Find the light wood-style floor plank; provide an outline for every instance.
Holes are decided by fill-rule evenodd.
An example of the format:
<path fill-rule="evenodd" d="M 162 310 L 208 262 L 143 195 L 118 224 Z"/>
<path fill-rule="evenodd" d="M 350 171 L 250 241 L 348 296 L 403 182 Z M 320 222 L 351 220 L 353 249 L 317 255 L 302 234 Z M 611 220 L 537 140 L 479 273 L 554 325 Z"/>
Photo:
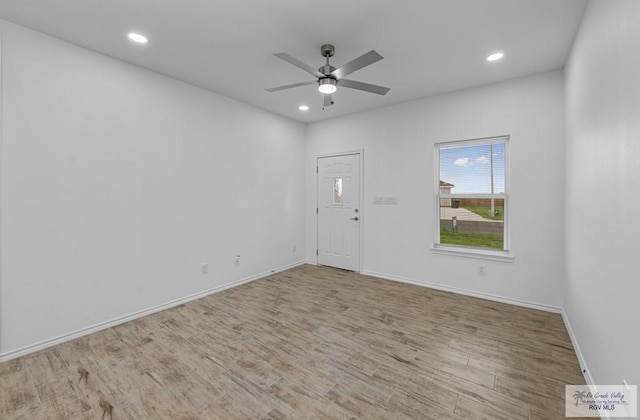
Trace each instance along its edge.
<path fill-rule="evenodd" d="M 0 364 L 0 418 L 5 419 L 312 419 L 325 418 L 348 419 L 557 419 L 564 417 L 564 385 L 584 383 L 575 353 L 560 315 L 379 279 L 333 268 L 305 265 L 10 361 Z"/>

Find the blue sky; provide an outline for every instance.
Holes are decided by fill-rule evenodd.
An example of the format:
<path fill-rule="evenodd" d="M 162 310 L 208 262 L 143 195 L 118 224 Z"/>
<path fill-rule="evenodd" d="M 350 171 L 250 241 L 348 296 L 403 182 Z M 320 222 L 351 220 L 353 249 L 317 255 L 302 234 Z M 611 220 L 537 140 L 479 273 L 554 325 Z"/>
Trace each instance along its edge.
<path fill-rule="evenodd" d="M 483 144 L 458 147 L 440 148 L 440 180 L 456 185 L 451 191 L 452 194 L 476 193 L 491 193 L 491 166 L 490 159 L 491 153 L 489 144 Z M 503 193 L 505 177 L 505 147 L 504 143 L 493 144 L 494 188 L 494 193 Z"/>

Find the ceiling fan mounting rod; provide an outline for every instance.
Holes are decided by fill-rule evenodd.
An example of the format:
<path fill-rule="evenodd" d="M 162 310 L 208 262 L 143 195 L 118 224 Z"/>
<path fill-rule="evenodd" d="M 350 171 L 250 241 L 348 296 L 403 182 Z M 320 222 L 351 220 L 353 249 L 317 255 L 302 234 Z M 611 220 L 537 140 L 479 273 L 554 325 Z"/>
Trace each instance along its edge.
<path fill-rule="evenodd" d="M 320 73 L 321 73 L 327 77 L 331 77 L 330 74 L 336 69 L 330 65 L 329 60 L 335 53 L 335 49 L 333 45 L 329 44 L 325 44 L 321 46 L 321 53 L 326 59 L 326 64 L 318 69 Z"/>

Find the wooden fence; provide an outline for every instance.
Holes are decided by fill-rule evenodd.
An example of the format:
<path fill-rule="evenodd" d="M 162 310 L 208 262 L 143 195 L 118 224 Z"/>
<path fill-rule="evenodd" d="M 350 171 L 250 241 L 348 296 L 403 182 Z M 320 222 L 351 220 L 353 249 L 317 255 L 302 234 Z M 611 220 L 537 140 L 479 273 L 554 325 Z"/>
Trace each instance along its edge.
<path fill-rule="evenodd" d="M 489 221 L 485 222 L 481 221 L 459 220 L 456 220 L 455 225 L 453 220 L 449 219 L 440 219 L 440 225 L 441 229 L 463 233 L 485 233 L 502 234 L 504 231 L 504 222 Z"/>
<path fill-rule="evenodd" d="M 459 201 L 459 207 L 471 206 L 476 207 L 490 207 L 491 203 L 490 199 L 466 198 L 452 198 L 451 201 Z M 504 199 L 495 199 L 494 202 L 496 207 L 503 207 L 504 203 Z M 446 207 L 450 206 L 451 202 L 445 203 L 443 202 L 444 198 L 441 202 L 441 205 Z M 448 201 L 450 200 L 446 199 Z"/>

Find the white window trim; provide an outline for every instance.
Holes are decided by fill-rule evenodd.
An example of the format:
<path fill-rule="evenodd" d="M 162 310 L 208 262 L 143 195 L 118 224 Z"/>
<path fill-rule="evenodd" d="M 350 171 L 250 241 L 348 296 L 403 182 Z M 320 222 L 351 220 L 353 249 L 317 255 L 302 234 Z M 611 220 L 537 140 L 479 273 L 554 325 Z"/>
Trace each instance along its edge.
<path fill-rule="evenodd" d="M 498 136 L 479 139 L 434 143 L 434 209 L 437 209 L 434 213 L 434 234 L 433 245 L 430 253 L 437 254 L 479 259 L 503 262 L 513 262 L 515 258 L 510 249 L 510 236 L 509 221 L 510 213 L 508 205 L 510 177 L 509 135 Z M 448 194 L 440 195 L 440 148 L 455 145 L 465 146 L 477 144 L 487 144 L 491 142 L 500 143 L 504 142 L 505 146 L 505 192 L 500 194 Z M 474 198 L 500 198 L 504 199 L 504 238 L 505 250 L 498 250 L 460 246 L 439 243 L 440 229 L 440 212 L 439 207 L 440 205 L 439 198 L 463 198 L 465 197 Z"/>
<path fill-rule="evenodd" d="M 431 249 L 432 254 L 446 255 L 470 258 L 494 261 L 503 262 L 513 262 L 515 258 L 509 251 L 488 251 L 478 248 L 468 248 L 461 246 L 447 245 L 435 244 Z"/>

